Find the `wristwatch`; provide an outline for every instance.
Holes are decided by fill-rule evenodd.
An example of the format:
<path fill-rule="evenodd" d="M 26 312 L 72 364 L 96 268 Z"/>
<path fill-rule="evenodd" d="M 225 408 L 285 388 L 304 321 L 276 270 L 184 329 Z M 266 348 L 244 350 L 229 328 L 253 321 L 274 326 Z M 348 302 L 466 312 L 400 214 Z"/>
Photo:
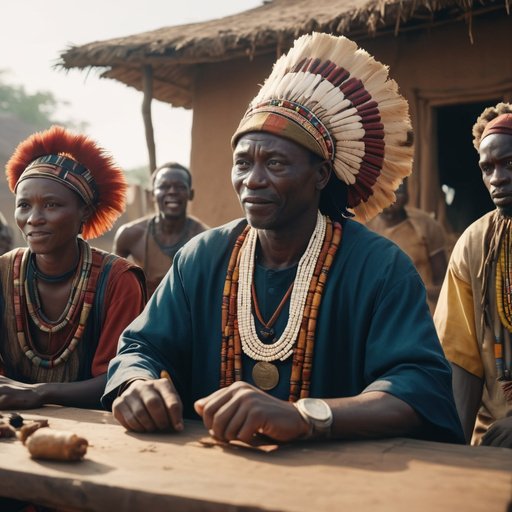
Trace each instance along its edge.
<path fill-rule="evenodd" d="M 333 415 L 330 407 L 325 401 L 317 398 L 304 398 L 297 401 L 293 404 L 297 409 L 300 414 L 310 427 L 309 433 L 305 438 L 329 438 L 331 431 L 331 427 L 333 420 Z"/>

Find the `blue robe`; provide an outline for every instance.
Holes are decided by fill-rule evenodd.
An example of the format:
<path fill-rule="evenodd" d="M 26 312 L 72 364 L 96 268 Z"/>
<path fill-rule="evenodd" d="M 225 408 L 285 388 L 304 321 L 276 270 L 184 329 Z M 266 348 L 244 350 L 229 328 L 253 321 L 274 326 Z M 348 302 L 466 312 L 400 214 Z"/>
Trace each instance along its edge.
<path fill-rule="evenodd" d="M 389 393 L 409 404 L 425 421 L 424 429 L 414 434 L 420 438 L 462 443 L 463 437 L 452 394 L 450 368 L 443 354 L 426 301 L 425 288 L 411 261 L 396 245 L 353 220 L 344 221 L 342 241 L 332 265 L 324 291 L 317 324 L 310 396 L 323 398 L 346 397 L 377 390 Z M 158 378 L 162 369 L 168 370 L 183 401 L 185 417 L 197 418 L 193 409 L 194 401 L 219 389 L 221 333 L 221 301 L 228 262 L 235 240 L 246 224 L 245 220 L 238 220 L 198 235 L 177 254 L 172 267 L 142 313 L 125 331 L 121 337 L 118 354 L 109 367 L 107 387 L 103 398 L 105 407 L 110 407 L 120 385 L 136 377 Z M 255 277 L 258 299 L 264 318 L 269 318 L 294 276 L 295 269 L 271 270 L 256 266 Z M 270 393 L 280 399 L 288 399 L 291 359 L 279 364 L 280 382 Z M 243 379 L 250 383 L 253 361 L 243 356 Z M 281 333 L 287 321 L 286 308 L 276 324 L 277 335 Z"/>

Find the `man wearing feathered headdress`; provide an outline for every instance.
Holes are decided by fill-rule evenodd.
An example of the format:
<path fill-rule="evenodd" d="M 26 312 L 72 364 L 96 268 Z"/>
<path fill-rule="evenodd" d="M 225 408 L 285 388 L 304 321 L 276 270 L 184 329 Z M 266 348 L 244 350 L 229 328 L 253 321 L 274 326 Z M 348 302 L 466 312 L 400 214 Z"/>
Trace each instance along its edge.
<path fill-rule="evenodd" d="M 346 38 L 317 34 L 300 37 L 288 54 L 280 58 L 232 137 L 233 157 L 232 181 L 246 217 L 197 236 L 176 255 L 171 272 L 152 298 L 145 312 L 122 334 L 118 356 L 111 362 L 104 403 L 127 429 L 142 431 L 183 428 L 183 417 L 199 417 L 217 439 L 252 442 L 259 433 L 280 441 L 327 437 L 348 438 L 405 435 L 455 442 L 463 439 L 451 392 L 451 372 L 442 352 L 426 303 L 424 286 L 408 258 L 394 245 L 348 217 L 355 214 L 365 221 L 395 200 L 393 191 L 411 170 L 412 150 L 407 141 L 410 126 L 407 102 L 398 94 L 396 83 L 388 79 L 387 69 Z M 171 378 L 158 378 L 164 369 Z"/>
<path fill-rule="evenodd" d="M 512 449 L 512 104 L 500 103 L 484 110 L 473 127 L 473 144 L 478 152 L 483 181 L 496 207 L 467 228 L 454 247 L 434 317 L 435 323 L 445 352 L 453 367 L 453 386 L 457 407 L 468 443 L 508 447 Z"/>

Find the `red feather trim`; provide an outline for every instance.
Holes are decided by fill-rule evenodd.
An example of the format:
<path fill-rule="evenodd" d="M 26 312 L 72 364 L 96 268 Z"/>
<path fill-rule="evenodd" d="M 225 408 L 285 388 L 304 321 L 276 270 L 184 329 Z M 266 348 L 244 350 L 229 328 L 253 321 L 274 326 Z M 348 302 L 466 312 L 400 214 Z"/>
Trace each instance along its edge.
<path fill-rule="evenodd" d="M 15 151 L 6 165 L 6 177 L 10 189 L 13 193 L 21 175 L 30 163 L 38 157 L 52 154 L 67 156 L 87 167 L 95 180 L 99 198 L 92 215 L 84 225 L 82 235 L 84 239 L 88 239 L 98 237 L 110 229 L 115 221 L 124 212 L 127 184 L 123 171 L 116 165 L 112 157 L 92 140 L 84 135 L 72 133 L 59 126 L 53 126 L 48 130 L 35 133 L 19 144 Z"/>

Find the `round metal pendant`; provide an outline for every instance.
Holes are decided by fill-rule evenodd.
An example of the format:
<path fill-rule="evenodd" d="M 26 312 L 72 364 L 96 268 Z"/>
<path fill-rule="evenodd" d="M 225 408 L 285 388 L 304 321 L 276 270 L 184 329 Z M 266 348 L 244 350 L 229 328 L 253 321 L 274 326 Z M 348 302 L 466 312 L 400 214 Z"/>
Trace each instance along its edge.
<path fill-rule="evenodd" d="M 255 384 L 261 389 L 266 391 L 272 389 L 278 385 L 279 379 L 279 374 L 278 370 L 276 366 L 268 362 L 262 361 L 258 361 L 254 366 L 252 372 L 252 377 Z"/>

